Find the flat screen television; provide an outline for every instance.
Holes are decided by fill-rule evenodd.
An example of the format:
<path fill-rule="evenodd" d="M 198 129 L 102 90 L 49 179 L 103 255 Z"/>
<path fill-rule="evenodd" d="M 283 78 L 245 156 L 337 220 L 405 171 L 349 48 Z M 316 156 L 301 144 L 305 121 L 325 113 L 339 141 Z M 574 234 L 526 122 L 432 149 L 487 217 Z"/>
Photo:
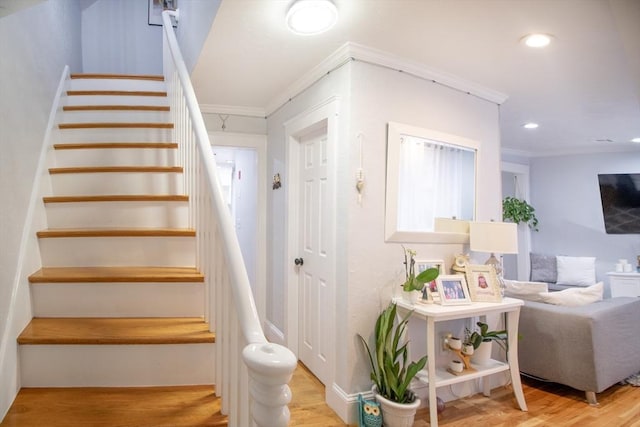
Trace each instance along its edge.
<path fill-rule="evenodd" d="M 599 174 L 598 177 L 606 234 L 633 234 L 640 233 L 640 173 L 622 173 L 618 174 Z"/>

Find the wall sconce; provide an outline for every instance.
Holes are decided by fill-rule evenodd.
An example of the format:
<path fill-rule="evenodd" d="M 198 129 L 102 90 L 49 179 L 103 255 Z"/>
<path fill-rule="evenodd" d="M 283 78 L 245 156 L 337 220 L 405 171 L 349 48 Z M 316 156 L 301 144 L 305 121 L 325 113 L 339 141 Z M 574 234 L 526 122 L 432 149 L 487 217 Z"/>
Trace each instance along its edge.
<path fill-rule="evenodd" d="M 273 182 L 272 187 L 273 190 L 279 189 L 281 186 L 281 181 L 280 174 L 278 173 L 276 173 L 273 178 Z"/>

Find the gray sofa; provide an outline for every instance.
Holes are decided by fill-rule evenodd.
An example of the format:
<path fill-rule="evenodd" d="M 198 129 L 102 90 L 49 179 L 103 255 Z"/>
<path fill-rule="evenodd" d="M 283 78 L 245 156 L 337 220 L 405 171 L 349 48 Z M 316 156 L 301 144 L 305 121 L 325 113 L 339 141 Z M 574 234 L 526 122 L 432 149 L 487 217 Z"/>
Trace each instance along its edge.
<path fill-rule="evenodd" d="M 518 352 L 521 372 L 543 379 L 569 386 L 586 392 L 587 401 L 591 404 L 597 404 L 596 394 L 640 371 L 640 298 L 618 297 L 576 307 L 560 306 L 527 300 L 521 310 L 519 329 L 520 336 Z"/>

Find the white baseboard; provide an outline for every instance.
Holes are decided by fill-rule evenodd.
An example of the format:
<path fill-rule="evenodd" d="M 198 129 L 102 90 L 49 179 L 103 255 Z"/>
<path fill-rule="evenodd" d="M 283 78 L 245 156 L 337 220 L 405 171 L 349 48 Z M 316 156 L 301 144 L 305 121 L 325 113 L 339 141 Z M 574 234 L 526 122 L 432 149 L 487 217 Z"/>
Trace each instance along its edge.
<path fill-rule="evenodd" d="M 358 395 L 362 394 L 364 398 L 369 400 L 373 398 L 373 393 L 370 391 L 348 394 L 339 386 L 337 384 L 333 383 L 331 387 L 327 387 L 325 399 L 327 403 L 336 414 L 346 423 L 350 425 L 358 423 Z"/>

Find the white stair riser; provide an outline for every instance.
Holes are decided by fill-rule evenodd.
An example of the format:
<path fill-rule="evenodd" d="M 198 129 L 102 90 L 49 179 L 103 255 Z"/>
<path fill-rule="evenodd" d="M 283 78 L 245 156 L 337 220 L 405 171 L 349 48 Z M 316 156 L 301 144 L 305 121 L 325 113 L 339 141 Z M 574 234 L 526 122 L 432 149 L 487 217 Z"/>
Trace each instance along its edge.
<path fill-rule="evenodd" d="M 130 79 L 116 79 L 84 78 L 82 79 L 70 79 L 69 82 L 68 90 L 116 90 L 139 91 L 166 91 L 166 85 L 164 81 Z"/>
<path fill-rule="evenodd" d="M 165 96 L 150 96 L 128 95 L 71 95 L 63 97 L 61 102 L 63 106 L 66 105 L 156 105 L 164 106 L 168 105 L 168 98 Z"/>
<path fill-rule="evenodd" d="M 54 194 L 67 196 L 86 195 L 147 195 L 179 195 L 184 194 L 181 173 L 167 172 L 155 172 L 151 173 L 143 172 L 117 172 L 115 173 L 68 173 L 51 175 L 52 186 Z"/>
<path fill-rule="evenodd" d="M 31 291 L 34 317 L 204 317 L 204 283 L 37 283 L 31 285 Z"/>
<path fill-rule="evenodd" d="M 57 167 L 126 166 L 177 166 L 177 149 L 137 148 L 116 148 L 114 149 L 71 149 L 55 150 L 55 162 Z"/>
<path fill-rule="evenodd" d="M 63 112 L 58 123 L 114 123 L 167 123 L 171 122 L 170 113 L 166 111 L 139 111 L 135 110 L 103 111 L 92 111 L 71 111 Z"/>
<path fill-rule="evenodd" d="M 98 128 L 94 129 L 66 129 L 57 131 L 57 143 L 105 142 L 173 142 L 173 129 L 137 128 L 124 128 L 120 129 L 116 128 Z"/>
<path fill-rule="evenodd" d="M 78 203 L 50 203 L 46 204 L 47 223 L 50 228 L 115 228 L 138 227 L 181 228 L 188 228 L 188 202 L 82 202 Z"/>
<path fill-rule="evenodd" d="M 168 344 L 165 345 L 20 345 L 21 386 L 28 387 L 116 387 L 214 384 L 214 344 Z"/>
<path fill-rule="evenodd" d="M 88 237 L 66 238 L 39 238 L 39 244 L 43 267 L 120 266 L 151 266 L 186 267 L 195 265 L 195 237 Z"/>

